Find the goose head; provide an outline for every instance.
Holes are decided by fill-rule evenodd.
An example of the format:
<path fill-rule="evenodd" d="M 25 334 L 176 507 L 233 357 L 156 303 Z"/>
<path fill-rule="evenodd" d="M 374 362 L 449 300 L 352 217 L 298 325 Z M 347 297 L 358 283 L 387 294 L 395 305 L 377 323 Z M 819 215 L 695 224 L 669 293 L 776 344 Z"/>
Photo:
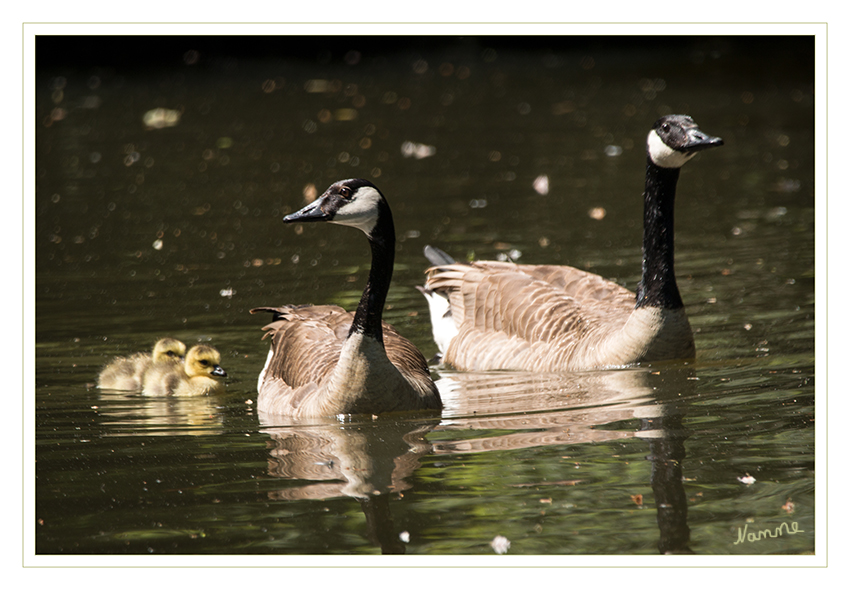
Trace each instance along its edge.
<path fill-rule="evenodd" d="M 184 370 L 189 377 L 196 377 L 203 376 L 220 379 L 228 375 L 220 365 L 220 355 L 218 351 L 211 346 L 205 345 L 194 345 L 188 352 L 186 356 Z"/>
<path fill-rule="evenodd" d="M 325 221 L 357 228 L 372 237 L 381 216 L 386 212 L 386 202 L 381 192 L 369 181 L 361 179 L 349 179 L 335 182 L 317 199 L 300 210 L 283 218 L 284 223 Z"/>
<path fill-rule="evenodd" d="M 702 132 L 692 118 L 686 115 L 666 115 L 656 121 L 647 137 L 647 153 L 651 162 L 662 168 L 680 168 L 700 151 L 713 147 L 723 145 L 723 140 L 718 137 L 713 137 Z"/>
<path fill-rule="evenodd" d="M 186 354 L 186 345 L 179 340 L 172 338 L 163 338 L 156 342 L 153 351 L 153 358 L 154 362 L 168 361 L 173 362 L 182 361 Z"/>

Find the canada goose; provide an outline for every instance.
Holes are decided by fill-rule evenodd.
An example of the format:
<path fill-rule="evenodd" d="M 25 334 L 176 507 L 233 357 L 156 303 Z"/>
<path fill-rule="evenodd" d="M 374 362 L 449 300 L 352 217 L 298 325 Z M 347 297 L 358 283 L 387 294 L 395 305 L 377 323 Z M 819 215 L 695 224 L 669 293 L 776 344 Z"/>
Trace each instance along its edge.
<path fill-rule="evenodd" d="M 618 366 L 639 362 L 694 358 L 695 352 L 693 336 L 675 280 L 673 221 L 675 190 L 681 167 L 703 149 L 723 145 L 722 139 L 704 134 L 689 116 L 669 114 L 656 121 L 647 137 L 647 160 L 644 199 L 644 229 L 642 276 L 636 294 L 598 276 L 568 266 L 526 265 L 489 261 L 455 264 L 448 255 L 433 248 L 425 248 L 431 265 L 423 292 L 429 302 L 434 336 L 445 362 L 461 370 L 500 370 L 562 371 Z"/>
<path fill-rule="evenodd" d="M 381 318 L 393 271 L 395 235 L 391 211 L 383 195 L 373 183 L 360 179 L 349 179 L 334 183 L 316 200 L 299 211 L 284 217 L 284 223 L 326 221 L 359 229 L 367 235 L 373 256 L 369 277 L 355 314 L 333 305 L 266 307 L 252 309 L 250 313 L 273 312 L 273 321 L 264 328 L 271 337 L 271 346 L 265 366 L 258 379 L 258 410 L 265 413 L 301 417 L 432 409 L 441 409 L 439 394 L 431 378 L 426 360 L 416 347 Z"/>
<path fill-rule="evenodd" d="M 174 338 L 164 338 L 157 341 L 151 353 L 137 353 L 127 357 L 115 357 L 101 372 L 98 377 L 97 387 L 104 389 L 134 391 L 142 389 L 144 373 L 155 364 L 163 363 L 167 365 L 180 363 L 186 353 L 186 347 L 184 343 Z"/>
<path fill-rule="evenodd" d="M 143 381 L 143 394 L 151 396 L 198 396 L 212 394 L 221 392 L 224 388 L 223 378 L 228 375 L 220 365 L 220 354 L 213 346 L 199 344 L 191 347 L 186 355 L 184 363 L 171 365 L 159 364 L 153 366 L 145 373 Z"/>

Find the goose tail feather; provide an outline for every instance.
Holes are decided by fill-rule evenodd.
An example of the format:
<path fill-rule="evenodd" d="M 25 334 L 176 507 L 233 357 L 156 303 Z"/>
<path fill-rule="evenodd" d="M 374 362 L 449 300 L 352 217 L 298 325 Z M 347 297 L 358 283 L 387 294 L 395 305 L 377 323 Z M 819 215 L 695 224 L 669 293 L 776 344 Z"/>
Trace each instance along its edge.
<path fill-rule="evenodd" d="M 424 256 L 428 259 L 432 266 L 439 266 L 453 264 L 456 262 L 452 257 L 440 249 L 429 245 L 426 245 L 424 249 Z"/>

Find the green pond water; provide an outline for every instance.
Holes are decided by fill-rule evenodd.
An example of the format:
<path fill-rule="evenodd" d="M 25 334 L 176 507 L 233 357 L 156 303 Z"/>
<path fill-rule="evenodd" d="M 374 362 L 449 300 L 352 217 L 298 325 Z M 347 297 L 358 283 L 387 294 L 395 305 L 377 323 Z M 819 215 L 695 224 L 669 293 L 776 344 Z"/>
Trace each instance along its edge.
<path fill-rule="evenodd" d="M 490 555 L 507 548 L 510 555 L 807 554 L 815 553 L 815 319 L 814 50 L 811 38 L 349 38 L 113 39 L 39 38 L 37 50 L 36 141 L 35 264 L 34 485 L 35 553 L 39 554 Z M 370 266 L 367 241 L 351 227 L 283 225 L 281 218 L 338 179 L 361 176 L 378 184 L 392 206 L 398 237 L 395 273 L 384 316 L 429 357 L 435 354 L 425 301 L 414 287 L 424 280 L 423 246 L 433 244 L 456 256 L 573 265 L 634 288 L 640 276 L 644 138 L 658 115 L 690 113 L 707 133 L 724 137 L 725 147 L 700 154 L 681 174 L 676 205 L 677 278 L 696 337 L 696 361 L 571 374 L 459 373 L 435 366 L 446 406 L 442 414 L 295 420 L 258 417 L 256 383 L 269 349 L 261 330 L 266 318 L 249 315 L 251 307 L 292 303 L 356 305 Z M 99 370 L 114 356 L 147 350 L 163 335 L 216 346 L 229 377 L 225 394 L 195 399 L 156 399 L 93 388 Z M 158 127 L 145 127 L 144 114 L 158 108 L 175 110 L 158 114 Z M 780 529 L 782 536 L 747 540 L 747 533 Z"/>

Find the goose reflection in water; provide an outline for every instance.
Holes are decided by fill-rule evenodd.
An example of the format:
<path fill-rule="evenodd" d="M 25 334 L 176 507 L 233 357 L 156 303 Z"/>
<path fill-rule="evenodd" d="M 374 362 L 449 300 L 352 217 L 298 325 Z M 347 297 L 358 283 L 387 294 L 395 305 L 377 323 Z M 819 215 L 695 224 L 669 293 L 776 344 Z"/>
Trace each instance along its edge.
<path fill-rule="evenodd" d="M 445 406 L 439 430 L 478 431 L 515 430 L 509 434 L 441 442 L 434 445 L 434 454 L 457 454 L 507 450 L 552 445 L 596 443 L 628 438 L 648 439 L 650 447 L 649 459 L 652 463 L 650 482 L 654 493 L 660 537 L 658 545 L 660 553 L 689 553 L 690 530 L 687 524 L 687 503 L 682 482 L 682 464 L 685 457 L 684 441 L 688 436 L 682 424 L 684 411 L 678 402 L 694 390 L 693 371 L 686 368 L 668 367 L 659 371 L 639 369 L 550 374 L 499 372 L 484 373 L 442 372 L 443 377 L 438 383 Z M 635 419 L 640 420 L 641 428 L 637 431 L 612 430 L 605 425 Z M 660 399 L 655 391 L 677 392 L 677 399 Z"/>
<path fill-rule="evenodd" d="M 637 438 L 649 441 L 652 483 L 660 532 L 659 549 L 662 553 L 688 553 L 689 534 L 686 500 L 682 483 L 685 431 L 682 425 L 682 412 L 674 400 L 657 399 L 654 387 L 665 381 L 662 391 L 676 391 L 679 399 L 693 389 L 692 370 L 667 367 L 657 372 L 641 369 L 550 375 L 526 373 L 442 373 L 438 384 L 445 407 L 440 421 L 412 416 L 392 416 L 342 423 L 332 418 L 304 423 L 296 419 L 260 414 L 260 420 L 271 439 L 268 464 L 268 475 L 300 483 L 268 493 L 271 500 L 329 499 L 348 496 L 358 500 L 366 516 L 367 536 L 386 553 L 404 552 L 390 509 L 390 497 L 403 499 L 403 492 L 412 488 L 411 477 L 426 456 L 434 455 L 458 455 L 556 445 L 574 445 Z M 642 427 L 636 431 L 613 430 L 608 424 L 639 420 Z M 428 433 L 440 434 L 441 441 L 429 442 Z M 469 437 L 475 432 L 487 432 L 487 436 Z"/>
<path fill-rule="evenodd" d="M 413 485 L 407 479 L 420 465 L 420 459 L 431 453 L 431 446 L 425 437 L 439 421 L 435 419 L 407 421 L 381 419 L 370 422 L 353 423 L 343 425 L 335 420 L 328 420 L 324 423 L 300 426 L 271 427 L 263 430 L 272 440 L 268 464 L 268 474 L 274 477 L 298 481 L 307 480 L 318 483 L 282 488 L 268 495 L 271 500 L 327 499 L 348 496 L 358 500 L 366 517 L 367 535 L 372 542 L 380 546 L 383 553 L 404 553 L 404 547 L 394 526 L 389 504 L 392 494 L 398 496 Z M 274 422 L 279 423 L 281 418 L 274 415 Z"/>

